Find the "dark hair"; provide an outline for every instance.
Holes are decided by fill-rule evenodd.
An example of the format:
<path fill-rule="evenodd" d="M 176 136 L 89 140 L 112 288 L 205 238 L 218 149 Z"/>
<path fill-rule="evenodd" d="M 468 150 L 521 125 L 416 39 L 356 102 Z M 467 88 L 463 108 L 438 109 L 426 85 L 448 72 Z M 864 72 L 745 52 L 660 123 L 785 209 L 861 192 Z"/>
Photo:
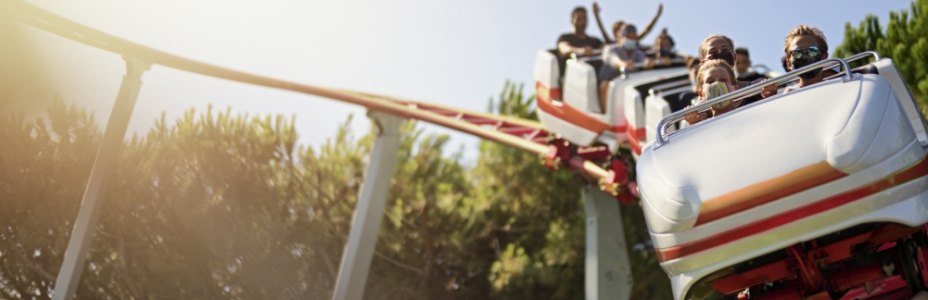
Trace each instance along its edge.
<path fill-rule="evenodd" d="M 635 32 L 637 35 L 637 30 L 636 26 L 630 23 L 625 23 L 620 29 L 619 31 L 621 36 L 623 36 L 629 32 Z M 620 37 L 616 37 L 617 39 Z"/>
<path fill-rule="evenodd" d="M 581 12 L 585 14 L 587 13 L 586 8 L 582 6 L 578 6 L 574 8 L 571 13 L 571 17 L 572 19 L 573 15 L 579 12 Z"/>
<path fill-rule="evenodd" d="M 747 48 L 740 47 L 735 49 L 735 53 L 739 55 L 740 56 L 742 55 L 749 58 L 750 56 Z"/>
<path fill-rule="evenodd" d="M 672 37 L 668 34 L 667 33 L 667 28 L 663 28 L 663 29 L 657 38 L 660 39 L 667 39 L 669 42 L 671 47 L 675 47 L 675 43 Z"/>

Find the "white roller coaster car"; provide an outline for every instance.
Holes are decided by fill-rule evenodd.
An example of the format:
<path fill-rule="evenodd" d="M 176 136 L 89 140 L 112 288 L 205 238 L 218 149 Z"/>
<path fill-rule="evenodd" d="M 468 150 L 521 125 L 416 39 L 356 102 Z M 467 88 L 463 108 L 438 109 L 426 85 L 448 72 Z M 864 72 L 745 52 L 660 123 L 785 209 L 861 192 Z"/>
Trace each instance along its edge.
<path fill-rule="evenodd" d="M 597 78 L 597 71 L 602 62 L 598 60 L 571 59 L 566 62 L 562 88 L 558 62 L 556 54 L 549 50 L 540 50 L 536 57 L 535 72 L 537 103 L 539 110 L 539 118 L 548 130 L 577 146 L 588 146 L 597 142 L 605 144 L 614 152 L 623 144 L 627 142 L 639 153 L 645 137 L 645 125 L 643 100 L 651 87 L 672 82 L 680 82 L 688 84 L 687 69 L 681 64 L 672 65 L 665 68 L 641 72 L 622 76 L 611 81 L 608 91 L 606 108 L 601 108 L 599 102 L 599 86 Z"/>
<path fill-rule="evenodd" d="M 606 144 L 613 153 L 621 147 L 629 147 L 636 156 L 654 141 L 656 124 L 666 116 L 685 107 L 688 103 L 681 103 L 679 94 L 690 90 L 688 71 L 682 58 L 673 60 L 671 64 L 621 76 L 610 81 L 606 99 L 606 108 L 601 108 L 599 101 L 599 88 L 597 72 L 602 63 L 597 57 L 566 60 L 565 65 L 559 65 L 556 50 L 539 50 L 536 56 L 535 72 L 537 103 L 539 110 L 539 118 L 548 130 L 577 146 L 589 146 L 595 143 Z M 560 71 L 563 66 L 565 70 L 562 81 Z M 768 76 L 777 74 L 769 71 L 763 71 Z"/>
<path fill-rule="evenodd" d="M 782 85 L 808 69 L 840 64 L 845 71 L 824 82 L 757 102 L 729 113 L 671 133 L 669 127 L 688 112 L 707 109 L 710 104 L 759 92 L 760 86 L 745 89 L 669 115 L 658 124 L 653 145 L 643 151 L 637 162 L 638 183 L 646 220 L 661 267 L 670 275 L 675 299 L 905 299 L 926 288 L 928 245 L 925 229 L 928 222 L 928 163 L 925 159 L 928 142 L 925 121 L 892 61 L 870 51 L 847 59 L 854 60 L 874 55 L 875 62 L 847 73 L 848 63 L 841 59 L 830 59 L 771 80 Z"/>

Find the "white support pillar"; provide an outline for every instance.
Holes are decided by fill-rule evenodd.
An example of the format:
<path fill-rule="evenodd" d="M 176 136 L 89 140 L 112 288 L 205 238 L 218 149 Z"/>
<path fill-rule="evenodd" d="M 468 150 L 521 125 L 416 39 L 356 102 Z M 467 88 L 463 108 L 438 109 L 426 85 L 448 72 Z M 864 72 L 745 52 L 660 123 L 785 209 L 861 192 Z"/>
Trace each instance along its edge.
<path fill-rule="evenodd" d="M 389 188 L 392 175 L 395 169 L 400 140 L 399 127 L 404 119 L 394 116 L 376 112 L 369 112 L 368 116 L 378 125 L 379 132 L 370 155 L 370 161 L 361 188 L 345 250 L 343 255 L 333 298 L 335 300 L 360 300 L 363 295 L 381 222 L 383 217 Z"/>
<path fill-rule="evenodd" d="M 585 295 L 587 300 L 606 299 L 629 299 L 633 282 L 622 220 L 618 201 L 610 195 L 600 190 L 594 185 L 587 185 L 582 188 L 582 193 L 586 215 L 586 253 L 585 276 Z"/>
<path fill-rule="evenodd" d="M 53 300 L 72 300 L 76 291 L 95 230 L 100 209 L 106 190 L 107 182 L 115 164 L 118 163 L 119 154 L 128 124 L 142 83 L 141 78 L 142 74 L 149 69 L 151 64 L 134 57 L 123 56 L 127 66 L 127 70 L 122 82 L 99 148 L 72 232 L 64 258 L 54 289 Z"/>

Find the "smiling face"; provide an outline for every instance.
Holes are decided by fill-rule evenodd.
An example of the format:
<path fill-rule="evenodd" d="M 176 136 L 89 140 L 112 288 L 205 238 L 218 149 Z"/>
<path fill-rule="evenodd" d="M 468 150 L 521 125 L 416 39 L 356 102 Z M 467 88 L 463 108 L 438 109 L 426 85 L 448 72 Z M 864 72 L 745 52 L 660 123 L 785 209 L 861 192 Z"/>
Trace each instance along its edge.
<path fill-rule="evenodd" d="M 572 15 L 571 23 L 574 27 L 576 32 L 585 32 L 585 28 L 587 27 L 587 15 L 586 11 L 577 10 Z"/>

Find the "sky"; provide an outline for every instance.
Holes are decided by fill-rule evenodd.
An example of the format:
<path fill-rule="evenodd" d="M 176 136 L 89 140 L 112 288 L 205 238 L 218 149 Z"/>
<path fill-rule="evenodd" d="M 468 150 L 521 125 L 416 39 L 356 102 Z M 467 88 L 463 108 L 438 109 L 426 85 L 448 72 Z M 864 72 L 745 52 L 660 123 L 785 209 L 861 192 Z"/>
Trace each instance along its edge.
<path fill-rule="evenodd" d="M 26 0 L 32 4 L 95 29 L 154 48 L 201 61 L 256 74 L 308 84 L 376 93 L 476 110 L 485 111 L 489 99 L 499 94 L 507 80 L 525 85 L 526 96 L 533 93 L 532 71 L 536 50 L 553 48 L 558 35 L 570 31 L 570 10 L 580 5 L 589 7 L 592 2 L 568 1 L 419 1 L 415 0 L 373 1 L 310 1 L 169 0 L 149 1 L 127 0 Z M 822 29 L 832 50 L 843 41 L 845 24 L 850 21 L 855 27 L 869 14 L 875 14 L 885 26 L 890 12 L 908 8 L 911 0 L 773 1 L 712 1 L 666 0 L 662 1 L 600 1 L 603 20 L 607 27 L 617 19 L 633 23 L 642 29 L 663 2 L 664 11 L 647 43 L 664 27 L 676 41 L 678 51 L 696 56 L 699 43 L 710 34 L 729 35 L 738 47 L 748 47 L 753 61 L 779 71 L 785 34 L 801 23 Z M 206 77 L 155 65 L 143 77 L 143 83 L 129 127 L 129 134 L 143 135 L 163 112 L 170 121 L 192 108 L 203 112 L 211 103 L 215 109 L 258 115 L 274 114 L 295 115 L 301 144 L 318 145 L 336 134 L 338 126 L 354 113 L 353 129 L 358 136 L 370 130 L 363 108 L 315 97 Z M 23 32 L 41 60 L 52 87 L 63 99 L 91 109 L 101 123 L 107 120 L 126 66 L 117 55 L 23 26 Z M 453 150 L 463 143 L 465 163 L 473 163 L 478 153 L 478 139 L 435 126 L 424 126 L 428 132 L 451 133 Z M 601 37 L 592 21 L 586 32 Z"/>

